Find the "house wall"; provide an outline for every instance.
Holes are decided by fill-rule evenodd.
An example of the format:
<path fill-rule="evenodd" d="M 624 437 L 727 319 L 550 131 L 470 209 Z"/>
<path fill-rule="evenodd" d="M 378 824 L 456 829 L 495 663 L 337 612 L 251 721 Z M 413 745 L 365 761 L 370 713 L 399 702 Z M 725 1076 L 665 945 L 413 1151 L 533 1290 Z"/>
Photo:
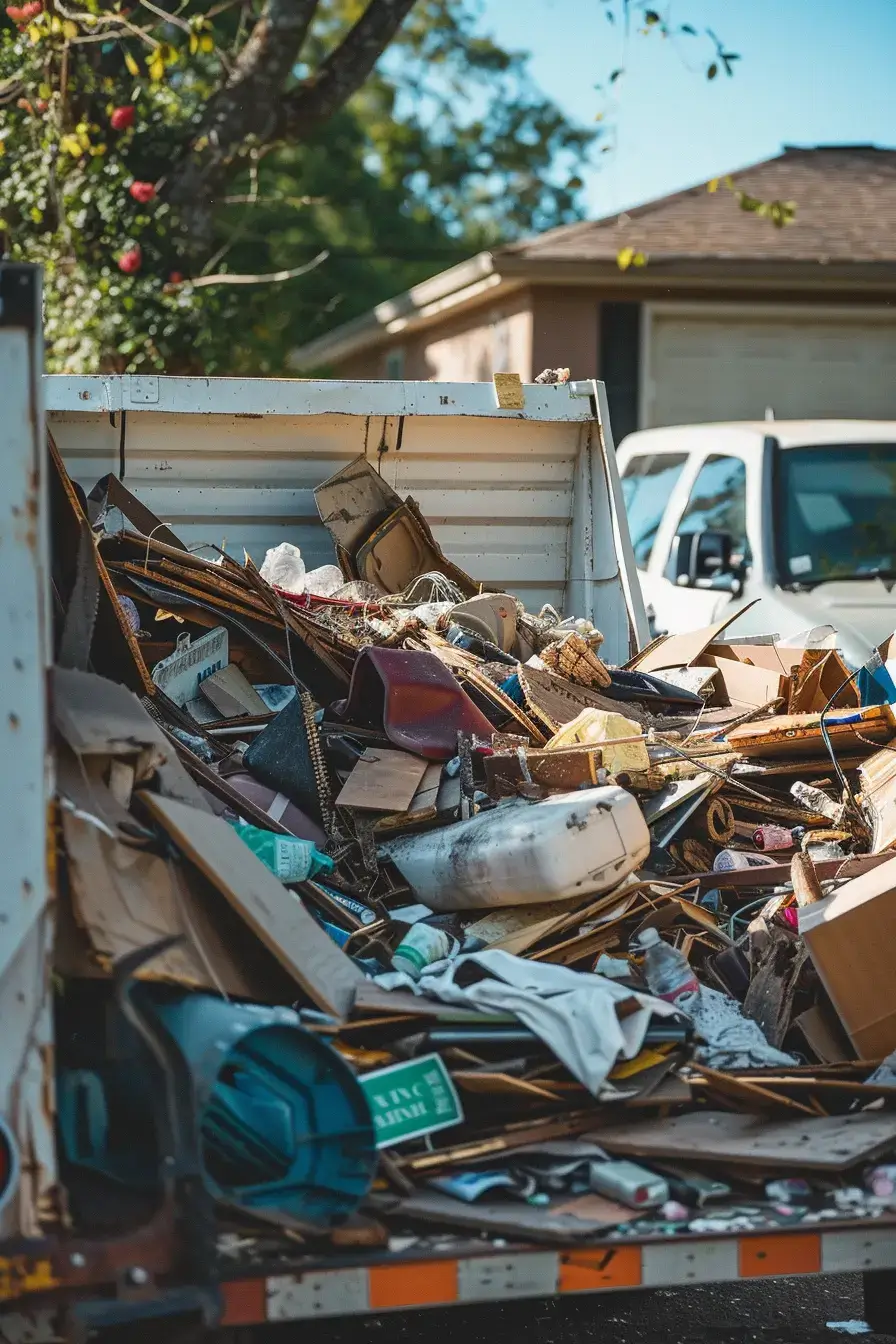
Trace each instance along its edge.
<path fill-rule="evenodd" d="M 533 336 L 532 367 L 534 376 L 546 368 L 569 367 L 572 379 L 599 378 L 599 348 L 598 291 L 589 287 L 539 286 L 532 291 Z"/>
<path fill-rule="evenodd" d="M 494 372 L 518 372 L 524 381 L 529 381 L 534 373 L 532 359 L 532 299 L 528 289 L 478 305 L 455 317 L 449 317 L 405 338 L 398 334 L 382 347 L 350 356 L 333 364 L 333 376 L 354 379 L 402 378 L 408 380 L 468 382 L 490 381 Z"/>
<path fill-rule="evenodd" d="M 629 284 L 620 276 L 619 283 L 560 285 L 539 283 L 505 296 L 487 299 L 405 336 L 397 335 L 382 346 L 334 362 L 332 372 L 335 377 L 358 379 L 404 378 L 410 380 L 489 381 L 495 371 L 515 371 L 527 382 L 547 367 L 569 367 L 573 379 L 601 378 L 608 382 L 608 392 L 620 381 L 626 385 L 613 395 L 626 401 L 626 408 L 615 407 L 614 422 L 619 424 L 618 439 L 648 417 L 637 393 L 616 367 L 620 346 L 615 342 L 613 351 L 601 349 L 602 306 L 606 317 L 611 305 L 693 301 L 700 305 L 737 305 L 774 304 L 786 319 L 788 309 L 818 305 L 829 309 L 859 304 L 889 309 L 888 293 L 830 291 L 822 282 L 815 293 L 765 290 L 758 285 L 740 288 L 671 287 L 663 282 Z M 636 384 L 649 377 L 649 351 L 634 349 Z"/>

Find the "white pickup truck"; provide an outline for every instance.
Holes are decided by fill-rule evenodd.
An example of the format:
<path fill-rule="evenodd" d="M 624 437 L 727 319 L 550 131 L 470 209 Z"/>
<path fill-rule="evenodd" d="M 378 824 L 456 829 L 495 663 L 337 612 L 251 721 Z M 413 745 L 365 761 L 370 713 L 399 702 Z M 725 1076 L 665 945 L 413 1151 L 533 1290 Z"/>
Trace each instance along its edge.
<path fill-rule="evenodd" d="M 755 598 L 763 599 L 729 628 L 733 636 L 774 632 L 786 637 L 816 625 L 834 626 L 847 660 L 858 667 L 893 629 L 896 614 L 896 422 L 819 420 L 691 425 L 648 430 L 629 435 L 619 447 L 618 462 L 640 584 L 655 632 L 675 633 L 709 624 Z"/>

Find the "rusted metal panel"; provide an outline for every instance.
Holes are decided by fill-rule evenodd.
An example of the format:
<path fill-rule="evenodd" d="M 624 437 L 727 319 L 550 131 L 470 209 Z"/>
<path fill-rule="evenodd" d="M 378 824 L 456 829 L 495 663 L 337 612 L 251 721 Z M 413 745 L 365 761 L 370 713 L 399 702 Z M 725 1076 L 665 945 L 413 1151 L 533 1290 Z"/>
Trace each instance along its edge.
<path fill-rule="evenodd" d="M 53 1121 L 53 1044 L 51 999 L 52 906 L 48 867 L 48 810 L 51 784 L 46 722 L 48 639 L 48 560 L 44 465 L 39 272 L 29 266 L 0 266 L 0 481 L 0 687 L 0 850 L 4 875 L 0 893 L 0 1111 L 19 1145 L 19 1189 L 0 1210 L 0 1240 L 11 1235 L 36 1235 L 43 1216 L 51 1211 L 56 1177 Z"/>

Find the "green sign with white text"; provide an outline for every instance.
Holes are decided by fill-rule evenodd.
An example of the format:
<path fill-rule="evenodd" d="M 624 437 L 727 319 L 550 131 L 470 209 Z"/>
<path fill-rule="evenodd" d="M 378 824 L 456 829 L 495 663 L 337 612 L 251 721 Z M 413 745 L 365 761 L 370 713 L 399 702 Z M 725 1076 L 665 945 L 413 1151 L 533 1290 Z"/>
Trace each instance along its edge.
<path fill-rule="evenodd" d="M 362 1075 L 359 1080 L 371 1110 L 377 1147 L 382 1148 L 461 1123 L 464 1117 L 459 1098 L 447 1068 L 437 1053 Z"/>

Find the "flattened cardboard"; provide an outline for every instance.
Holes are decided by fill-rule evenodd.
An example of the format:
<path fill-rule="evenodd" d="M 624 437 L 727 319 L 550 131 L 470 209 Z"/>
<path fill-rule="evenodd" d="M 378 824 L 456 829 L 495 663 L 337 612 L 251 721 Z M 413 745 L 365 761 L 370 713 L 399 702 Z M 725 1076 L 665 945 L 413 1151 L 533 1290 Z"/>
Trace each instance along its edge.
<path fill-rule="evenodd" d="M 786 699 L 788 690 L 788 677 L 781 669 L 773 671 L 760 666 L 753 666 L 739 658 L 707 653 L 702 656 L 702 663 L 716 667 L 723 682 L 728 699 L 732 705 L 750 708 L 760 708 L 778 699 Z"/>
<path fill-rule="evenodd" d="M 55 728 L 77 756 L 129 756 L 149 747 L 156 753 L 157 767 L 163 793 L 208 813 L 211 806 L 178 759 L 174 748 L 134 694 L 124 686 L 89 672 L 55 667 L 51 670 L 52 705 Z"/>
<path fill-rule="evenodd" d="M 405 1222 L 420 1222 L 472 1230 L 480 1233 L 484 1230 L 524 1241 L 554 1244 L 591 1236 L 639 1216 L 630 1210 L 594 1195 L 565 1200 L 550 1207 L 531 1207 L 522 1202 L 483 1198 L 469 1205 L 448 1195 L 429 1190 L 421 1191 L 395 1202 L 382 1196 L 372 1196 L 370 1206 L 380 1214 L 392 1213 Z"/>
<path fill-rule="evenodd" d="M 839 1022 L 826 1006 L 815 1005 L 793 1019 L 793 1027 L 801 1033 L 809 1049 L 818 1061 L 823 1064 L 836 1064 L 851 1059 L 852 1050 Z"/>
<path fill-rule="evenodd" d="M 668 636 L 647 647 L 630 660 L 626 667 L 644 672 L 660 672 L 663 668 L 689 666 L 700 661 L 701 656 L 710 644 L 717 640 L 718 635 L 755 604 L 754 600 L 712 625 L 683 634 Z"/>
<path fill-rule="evenodd" d="M 65 844 L 71 914 L 96 960 L 92 974 L 108 974 L 112 962 L 166 936 L 182 936 L 185 940 L 146 964 L 137 975 L 141 979 L 166 981 L 262 1002 L 280 1003 L 291 982 L 263 947 L 245 936 L 239 921 L 207 880 L 194 868 L 115 840 L 88 818 L 97 815 L 113 830 L 130 819 L 102 780 L 106 761 L 95 755 L 79 762 L 64 743 L 57 747 L 58 793 L 78 807 L 78 814 L 63 806 L 60 814 Z"/>
<path fill-rule="evenodd" d="M 259 939 L 321 1009 L 340 1018 L 349 1016 L 357 987 L 366 983 L 364 976 L 338 948 L 302 905 L 249 849 L 229 825 L 217 817 L 144 791 L 140 796 L 148 811 L 168 832 L 191 861 L 195 863 L 240 914 Z"/>
<path fill-rule="evenodd" d="M 823 984 L 858 1055 L 865 1060 L 882 1059 L 896 1048 L 896 857 L 850 881 L 830 895 L 799 909 L 799 930 Z"/>
<path fill-rule="evenodd" d="M 492 946 L 542 924 L 552 926 L 559 917 L 568 913 L 568 902 L 555 901 L 537 905 L 513 907 L 497 907 L 472 923 L 466 926 L 467 935 L 476 938 L 481 938 L 487 945 Z"/>
<path fill-rule="evenodd" d="M 200 687 L 201 693 L 225 719 L 259 715 L 269 715 L 268 707 L 237 665 L 230 662 L 228 665 L 205 678 Z"/>
<path fill-rule="evenodd" d="M 403 751 L 368 747 L 353 769 L 336 800 L 338 806 L 389 813 L 406 811 L 410 806 L 427 772 L 428 762 L 422 758 Z"/>
<path fill-rule="evenodd" d="M 390 514 L 400 507 L 402 502 L 400 497 L 375 470 L 369 461 L 362 454 L 313 490 L 315 500 L 321 520 L 339 546 L 352 554 Z"/>

